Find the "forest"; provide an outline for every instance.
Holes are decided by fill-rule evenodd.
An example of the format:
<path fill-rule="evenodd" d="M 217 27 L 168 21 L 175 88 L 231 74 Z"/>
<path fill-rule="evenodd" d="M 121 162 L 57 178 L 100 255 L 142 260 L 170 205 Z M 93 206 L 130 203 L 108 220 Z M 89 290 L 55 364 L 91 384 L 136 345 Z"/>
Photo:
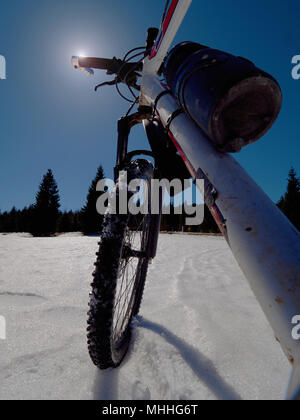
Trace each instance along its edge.
<path fill-rule="evenodd" d="M 0 212 L 0 232 L 4 233 L 23 232 L 28 232 L 35 236 L 50 236 L 67 232 L 81 232 L 85 235 L 94 235 L 101 234 L 101 228 L 103 219 L 103 215 L 98 214 L 96 208 L 96 203 L 101 193 L 96 188 L 98 181 L 105 178 L 102 166 L 99 166 L 96 172 L 96 175 L 88 189 L 85 204 L 80 210 L 61 211 L 60 196 L 58 186 L 51 169 L 49 169 L 42 179 L 33 204 L 20 210 L 14 207 L 9 211 Z M 162 214 L 161 231 L 172 232 L 188 232 L 211 233 L 219 233 L 219 230 L 211 214 L 206 205 L 204 209 L 204 220 L 201 225 L 191 226 L 185 225 L 186 213 L 178 214 L 171 199 L 169 214 Z M 286 190 L 285 194 L 281 197 L 277 204 L 279 208 L 300 232 L 300 179 L 298 178 L 295 169 L 291 168 L 288 175 Z"/>

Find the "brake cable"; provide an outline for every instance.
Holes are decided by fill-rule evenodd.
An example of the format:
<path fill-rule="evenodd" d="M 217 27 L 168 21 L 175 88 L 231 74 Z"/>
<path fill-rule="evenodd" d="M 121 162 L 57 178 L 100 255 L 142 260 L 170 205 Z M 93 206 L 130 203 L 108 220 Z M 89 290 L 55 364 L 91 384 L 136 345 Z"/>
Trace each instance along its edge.
<path fill-rule="evenodd" d="M 145 47 L 138 47 L 129 51 L 125 56 L 126 60 L 124 60 L 117 73 L 115 79 L 110 81 L 99 84 L 95 87 L 95 92 L 101 87 L 108 85 L 109 86 L 115 85 L 118 92 L 121 97 L 125 100 L 131 103 L 135 103 L 123 95 L 119 89 L 118 85 L 121 81 L 125 83 L 130 91 L 130 92 L 136 101 L 137 98 L 130 86 L 130 82 L 127 81 L 129 75 L 135 71 L 143 60 L 147 53 L 146 51 L 141 52 L 134 55 L 128 58 L 127 58 L 129 54 L 137 50 L 141 49 L 145 50 Z M 123 76 L 121 74 L 122 71 L 129 62 L 133 59 L 140 56 L 140 55 L 144 55 L 137 63 L 133 63 L 133 67 Z M 135 84 L 131 85 L 138 90 L 140 88 Z M 137 78 L 139 75 L 135 73 Z"/>

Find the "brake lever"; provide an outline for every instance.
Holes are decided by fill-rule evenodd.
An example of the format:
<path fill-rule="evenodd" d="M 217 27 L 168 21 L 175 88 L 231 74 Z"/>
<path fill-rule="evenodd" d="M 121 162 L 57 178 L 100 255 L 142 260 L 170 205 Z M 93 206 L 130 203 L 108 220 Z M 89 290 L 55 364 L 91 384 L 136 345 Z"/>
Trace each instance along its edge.
<path fill-rule="evenodd" d="M 107 86 L 111 86 L 116 85 L 117 81 L 117 78 L 111 81 L 105 82 L 97 85 L 94 90 L 95 90 L 95 93 L 100 87 Z"/>

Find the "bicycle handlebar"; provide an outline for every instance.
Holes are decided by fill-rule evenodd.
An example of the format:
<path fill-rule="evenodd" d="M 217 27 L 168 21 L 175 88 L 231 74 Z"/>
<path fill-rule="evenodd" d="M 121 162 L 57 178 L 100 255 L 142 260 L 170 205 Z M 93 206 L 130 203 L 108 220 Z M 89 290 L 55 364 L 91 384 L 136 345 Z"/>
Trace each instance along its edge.
<path fill-rule="evenodd" d="M 116 58 L 110 59 L 90 57 L 84 57 L 72 56 L 72 63 L 75 69 L 92 69 L 107 70 L 107 74 L 118 74 L 122 79 L 122 74 L 127 74 L 131 71 L 137 71 L 142 70 L 142 63 L 127 63 L 121 60 Z"/>
<path fill-rule="evenodd" d="M 130 60 L 140 55 L 140 53 L 135 55 L 130 59 L 126 59 L 130 52 L 137 50 L 144 49 L 143 47 L 138 47 L 127 53 L 123 60 L 118 59 L 115 57 L 112 59 L 78 56 L 72 56 L 72 64 L 74 68 L 80 70 L 88 76 L 93 76 L 94 72 L 93 69 L 106 70 L 108 75 L 116 74 L 115 82 L 103 83 L 106 84 L 116 84 L 120 82 L 124 82 L 129 86 L 133 87 L 139 90 L 139 86 L 137 86 L 137 80 L 140 75 L 138 72 L 143 71 L 143 65 L 142 60 L 135 62 L 130 62 Z M 159 31 L 157 28 L 148 28 L 147 42 L 145 51 L 150 51 L 154 43 Z M 97 86 L 98 87 L 104 85 L 102 84 Z"/>
<path fill-rule="evenodd" d="M 113 59 L 109 59 L 90 57 L 72 57 L 78 59 L 73 61 L 73 64 L 75 68 L 79 68 L 83 67 L 86 68 L 90 68 L 104 70 L 108 70 L 114 72 L 120 67 L 120 64 L 117 62 L 122 60 Z"/>

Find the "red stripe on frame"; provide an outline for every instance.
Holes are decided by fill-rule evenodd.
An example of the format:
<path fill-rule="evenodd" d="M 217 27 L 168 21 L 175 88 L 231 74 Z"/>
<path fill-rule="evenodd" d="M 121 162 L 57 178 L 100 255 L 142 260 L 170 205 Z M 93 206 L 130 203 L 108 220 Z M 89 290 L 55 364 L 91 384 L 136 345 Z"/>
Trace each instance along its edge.
<path fill-rule="evenodd" d="M 163 35 L 165 35 L 165 33 L 167 30 L 173 15 L 179 0 L 173 0 L 173 1 L 169 9 L 166 17 L 163 24 Z"/>
<path fill-rule="evenodd" d="M 156 43 L 153 48 L 149 57 L 150 60 L 154 58 L 156 56 L 166 32 L 168 28 L 176 8 L 179 0 L 173 0 L 173 1 L 170 7 L 169 8 L 168 12 L 162 26 L 162 29 L 158 39 L 160 43 Z"/>
<path fill-rule="evenodd" d="M 221 220 L 217 207 L 214 204 L 210 209 L 210 211 L 221 233 L 223 233 L 223 226 Z"/>

